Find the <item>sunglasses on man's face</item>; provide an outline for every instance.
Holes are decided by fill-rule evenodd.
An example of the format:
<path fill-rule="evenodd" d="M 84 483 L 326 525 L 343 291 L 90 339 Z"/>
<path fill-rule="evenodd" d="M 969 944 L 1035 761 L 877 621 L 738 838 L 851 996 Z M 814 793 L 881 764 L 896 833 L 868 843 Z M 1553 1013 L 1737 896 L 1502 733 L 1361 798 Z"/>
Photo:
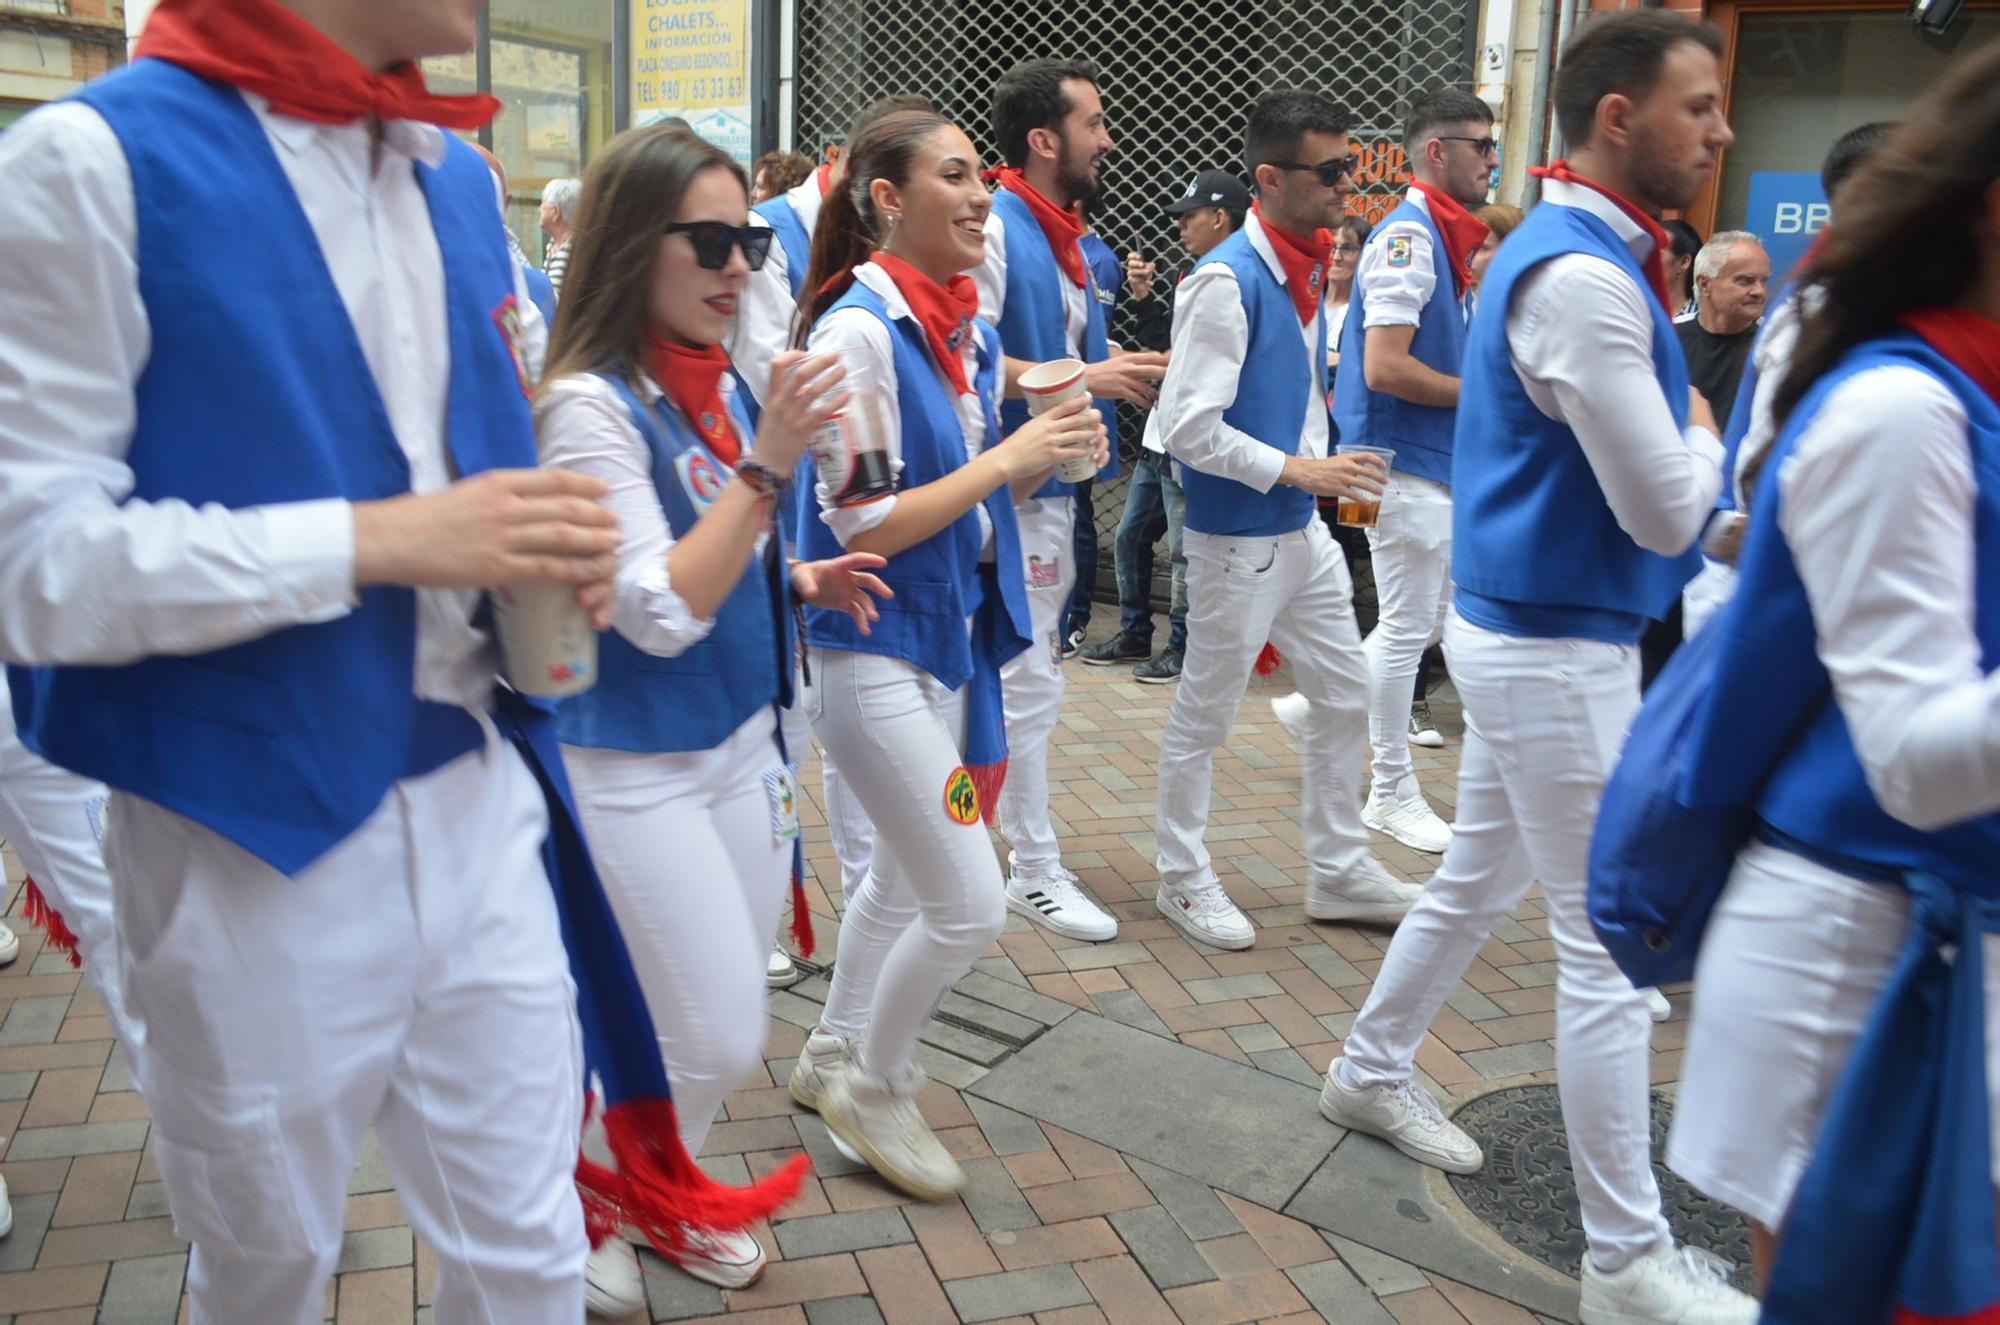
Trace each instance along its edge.
<path fill-rule="evenodd" d="M 1498 146 L 1497 140 L 1491 136 L 1479 137 L 1452 135 L 1436 135 L 1440 141 L 1461 142 L 1471 145 L 1477 153 L 1483 157 L 1496 151 Z"/>
<path fill-rule="evenodd" d="M 1297 162 L 1277 162 L 1271 163 L 1284 170 L 1314 173 L 1324 187 L 1336 187 L 1344 177 L 1351 179 L 1358 175 L 1360 164 L 1358 156 L 1351 155 L 1344 158 L 1330 160 L 1311 165 Z"/>
<path fill-rule="evenodd" d="M 665 229 L 666 234 L 686 234 L 690 240 L 698 265 L 707 270 L 720 270 L 726 267 L 732 249 L 740 247 L 749 270 L 759 270 L 765 264 L 775 233 L 766 226 L 734 226 L 720 221 L 671 222 Z"/>

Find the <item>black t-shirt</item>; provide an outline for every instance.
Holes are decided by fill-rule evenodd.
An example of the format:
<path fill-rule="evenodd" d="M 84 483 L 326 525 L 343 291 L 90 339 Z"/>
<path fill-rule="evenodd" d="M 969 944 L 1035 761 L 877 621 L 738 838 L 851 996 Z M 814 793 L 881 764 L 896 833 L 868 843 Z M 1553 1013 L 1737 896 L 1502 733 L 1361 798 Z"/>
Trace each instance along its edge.
<path fill-rule="evenodd" d="M 1691 384 L 1707 399 L 1719 424 L 1727 424 L 1758 328 L 1756 323 L 1735 335 L 1718 335 L 1703 328 L 1697 317 L 1675 324 L 1688 366 Z"/>

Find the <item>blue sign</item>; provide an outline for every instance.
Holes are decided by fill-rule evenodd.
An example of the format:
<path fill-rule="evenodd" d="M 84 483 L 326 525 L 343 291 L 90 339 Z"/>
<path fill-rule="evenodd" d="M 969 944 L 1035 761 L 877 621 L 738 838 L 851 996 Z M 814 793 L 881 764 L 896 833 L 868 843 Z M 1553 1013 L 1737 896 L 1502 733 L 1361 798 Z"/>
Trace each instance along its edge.
<path fill-rule="evenodd" d="M 1751 175 L 1745 221 L 1742 228 L 1757 235 L 1770 254 L 1774 281 L 1795 266 L 1830 219 L 1830 209 L 1817 172 L 1756 172 Z"/>

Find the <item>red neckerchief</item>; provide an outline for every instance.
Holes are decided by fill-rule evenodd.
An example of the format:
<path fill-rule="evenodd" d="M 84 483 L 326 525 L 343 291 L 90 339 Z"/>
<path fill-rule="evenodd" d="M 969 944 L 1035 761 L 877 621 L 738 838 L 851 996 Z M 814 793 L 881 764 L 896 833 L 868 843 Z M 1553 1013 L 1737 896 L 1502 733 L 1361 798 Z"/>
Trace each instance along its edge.
<path fill-rule="evenodd" d="M 349 124 L 365 118 L 421 121 L 457 130 L 473 130 L 493 120 L 502 103 L 487 95 L 445 95 L 429 92 L 418 64 L 405 61 L 382 73 L 371 72 L 319 30 L 273 0 L 162 0 L 149 16 L 133 55 L 163 59 L 199 75 L 266 98 L 275 113 L 329 124 Z"/>
<path fill-rule="evenodd" d="M 1001 167 L 985 172 L 985 178 L 1021 198 L 1040 225 L 1059 267 L 1072 283 L 1080 288 L 1087 288 L 1084 259 L 1080 247 L 1080 239 L 1084 230 L 1082 218 L 1075 210 L 1060 208 L 1028 184 L 1020 171 L 1011 167 Z"/>
<path fill-rule="evenodd" d="M 1593 190 L 1609 199 L 1652 239 L 1652 249 L 1642 265 L 1652 290 L 1661 306 L 1671 316 L 1675 311 L 1668 288 L 1665 271 L 1665 257 L 1671 246 L 1669 237 L 1656 219 L 1638 208 L 1622 196 L 1585 177 L 1574 172 L 1566 160 L 1556 160 L 1546 167 L 1531 167 L 1528 173 L 1533 177 L 1554 179 Z"/>
<path fill-rule="evenodd" d="M 648 371 L 670 402 L 676 406 L 715 456 L 726 466 L 735 466 L 741 450 L 720 392 L 720 378 L 730 365 L 729 357 L 719 345 L 697 347 L 682 345 L 649 332 L 644 341 Z"/>
<path fill-rule="evenodd" d="M 1309 241 L 1286 230 L 1262 215 L 1260 205 L 1253 202 L 1253 210 L 1257 214 L 1286 277 L 1286 287 L 1303 326 L 1309 325 L 1319 309 L 1324 290 L 1325 276 L 1334 240 L 1331 230 L 1318 229 Z"/>
<path fill-rule="evenodd" d="M 820 164 L 815 173 L 815 178 L 818 184 L 820 196 L 825 199 L 831 189 L 831 181 L 833 166 L 831 162 Z"/>
<path fill-rule="evenodd" d="M 2000 323 L 1970 310 L 1940 307 L 1921 310 L 1903 315 L 1899 321 L 1964 372 L 1996 402 L 2000 404 Z"/>
<path fill-rule="evenodd" d="M 961 352 L 971 334 L 971 320 L 977 314 L 978 298 L 973 281 L 964 272 L 953 276 L 947 285 L 942 285 L 900 258 L 878 251 L 870 259 L 891 278 L 923 330 L 935 361 L 959 394 L 974 394 L 974 389 L 967 379 Z"/>
<path fill-rule="evenodd" d="M 1412 180 L 1412 186 L 1423 194 L 1427 201 L 1430 215 L 1442 238 L 1457 297 L 1462 298 L 1471 278 L 1471 262 L 1490 232 L 1488 227 L 1451 196 L 1420 181 Z"/>

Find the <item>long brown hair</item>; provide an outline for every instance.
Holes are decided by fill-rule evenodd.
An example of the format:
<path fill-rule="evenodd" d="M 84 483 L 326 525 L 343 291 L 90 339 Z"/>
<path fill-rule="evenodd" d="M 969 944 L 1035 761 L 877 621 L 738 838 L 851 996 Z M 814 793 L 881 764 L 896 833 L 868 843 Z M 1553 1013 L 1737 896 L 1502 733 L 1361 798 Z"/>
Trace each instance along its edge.
<path fill-rule="evenodd" d="M 1775 419 L 1782 426 L 1812 385 L 1858 344 L 1892 330 L 1903 313 L 1956 304 L 1981 274 L 1981 252 L 1976 230 L 1985 224 L 1987 191 L 2000 175 L 2000 46 L 1989 45 L 1965 57 L 1838 189 L 1838 218 L 1798 273 L 1799 289 L 1818 287 L 1821 296 L 1803 317 L 1799 341 L 1774 402 Z M 1745 467 L 1745 490 L 1753 489 L 1760 456 Z"/>
<path fill-rule="evenodd" d="M 547 382 L 574 373 L 618 371 L 628 375 L 647 323 L 651 276 L 664 226 L 675 218 L 694 179 L 706 169 L 727 169 L 748 192 L 743 170 L 731 156 L 682 127 L 662 124 L 630 130 L 613 138 L 587 169 L 575 222 L 571 253 L 543 375 Z"/>
<path fill-rule="evenodd" d="M 933 109 L 909 108 L 889 111 L 856 132 L 847 149 L 847 175 L 843 186 L 828 193 L 815 227 L 810 262 L 793 322 L 792 344 L 802 346 L 813 323 L 838 298 L 853 268 L 866 262 L 887 234 L 869 190 L 875 179 L 886 179 L 897 187 L 908 183 L 917 157 L 928 137 L 952 123 Z"/>

